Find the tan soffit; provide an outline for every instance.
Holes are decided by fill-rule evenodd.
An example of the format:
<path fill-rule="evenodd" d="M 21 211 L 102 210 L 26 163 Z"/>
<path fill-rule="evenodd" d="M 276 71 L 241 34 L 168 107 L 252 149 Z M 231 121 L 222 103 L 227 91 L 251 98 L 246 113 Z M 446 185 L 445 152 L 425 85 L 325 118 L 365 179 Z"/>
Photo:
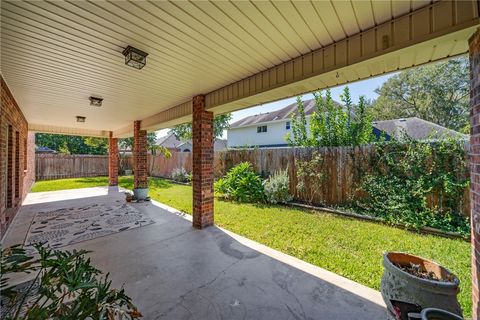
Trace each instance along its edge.
<path fill-rule="evenodd" d="M 233 111 L 309 92 L 376 76 L 466 53 L 468 49 L 467 41 L 479 25 L 478 1 L 440 1 L 421 8 L 348 37 L 335 43 L 306 54 L 209 93 L 206 97 L 207 109 L 220 113 Z M 149 125 L 154 117 L 145 119 L 145 129 L 154 129 L 165 128 L 160 121 L 154 126 Z M 174 115 L 179 112 L 175 107 L 161 113 L 164 118 L 176 119 Z M 186 113 L 179 121 L 191 120 Z M 169 125 L 175 121 L 169 120 Z"/>
<path fill-rule="evenodd" d="M 431 1 L 261 1 L 195 1 L 191 2 L 139 1 L 18 1 L 4 0 L 1 4 L 1 73 L 21 107 L 31 127 L 51 132 L 88 132 L 103 135 L 102 131 L 113 131 L 119 136 L 130 135 L 133 120 L 143 120 L 143 128 L 153 130 L 189 120 L 191 112 L 191 97 L 201 93 L 207 94 L 208 107 L 217 113 L 240 109 L 259 103 L 275 100 L 308 91 L 412 66 L 466 52 L 466 39 L 471 27 L 478 24 L 477 1 L 442 2 L 431 6 Z M 124 65 L 122 51 L 128 44 L 149 53 L 145 69 L 137 70 Z M 438 43 L 435 51 L 419 45 L 427 40 L 438 39 L 451 34 L 456 36 Z M 89 95 L 104 97 L 104 104 L 100 108 L 89 106 Z M 418 48 L 394 59 L 384 54 L 392 54 L 407 47 Z M 402 16 L 406 18 L 400 22 L 388 24 L 390 31 L 381 29 L 382 23 Z M 361 61 L 370 61 L 382 56 L 386 58 L 380 63 L 361 65 Z M 387 49 L 383 48 L 383 32 L 390 32 Z M 76 123 L 76 115 L 86 116 L 86 123 Z M 340 67 L 339 77 L 329 74 Z M 301 76 L 298 70 L 300 58 L 302 67 Z M 320 51 L 322 65 L 317 64 Z"/>

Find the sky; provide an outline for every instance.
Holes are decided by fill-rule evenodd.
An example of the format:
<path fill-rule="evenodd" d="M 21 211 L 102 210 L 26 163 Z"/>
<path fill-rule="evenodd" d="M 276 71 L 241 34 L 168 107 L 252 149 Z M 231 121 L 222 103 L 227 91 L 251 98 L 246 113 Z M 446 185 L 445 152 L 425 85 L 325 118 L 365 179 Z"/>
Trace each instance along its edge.
<path fill-rule="evenodd" d="M 357 103 L 359 98 L 362 94 L 368 99 L 376 99 L 378 95 L 374 92 L 376 88 L 378 88 L 389 78 L 396 73 L 381 76 L 348 84 L 353 101 Z M 296 101 L 296 97 L 293 97 L 266 104 L 256 106 L 238 111 L 232 113 L 232 119 L 230 123 L 235 122 L 250 115 L 254 115 L 278 110 Z M 340 101 L 340 95 L 342 94 L 345 84 L 337 87 L 331 88 L 332 98 L 337 101 Z M 162 137 L 168 133 L 168 129 L 157 131 L 157 137 Z M 313 98 L 313 94 L 302 95 L 304 100 Z M 222 138 L 227 139 L 227 134 L 225 132 Z"/>

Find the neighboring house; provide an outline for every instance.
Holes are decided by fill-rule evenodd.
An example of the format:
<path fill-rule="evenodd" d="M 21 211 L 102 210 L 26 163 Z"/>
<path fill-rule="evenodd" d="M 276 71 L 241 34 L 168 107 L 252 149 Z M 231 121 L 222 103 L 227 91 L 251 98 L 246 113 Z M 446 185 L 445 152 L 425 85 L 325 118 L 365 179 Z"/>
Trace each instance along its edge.
<path fill-rule="evenodd" d="M 58 152 L 48 147 L 38 146 L 36 146 L 35 151 L 36 154 L 55 154 Z"/>
<path fill-rule="evenodd" d="M 185 143 L 178 139 L 177 138 L 172 132 L 172 134 L 168 134 L 165 136 L 161 137 L 157 140 L 155 144 L 166 148 L 170 151 L 182 151 L 184 150 L 178 147 L 183 144 Z M 189 150 L 186 152 L 190 152 L 192 150 L 191 146 L 184 146 L 186 147 L 184 148 Z"/>
<path fill-rule="evenodd" d="M 157 139 L 156 145 L 164 147 L 171 151 L 184 152 L 191 152 L 193 149 L 193 145 L 191 140 L 185 141 L 180 141 L 177 137 L 172 133 Z M 214 151 L 221 151 L 227 149 L 227 141 L 222 139 L 216 139 L 214 143 Z"/>
<path fill-rule="evenodd" d="M 378 121 L 373 121 L 373 132 L 378 139 L 383 135 L 387 141 L 392 139 L 401 140 L 405 135 L 412 139 L 419 140 L 438 139 L 444 137 L 455 137 L 461 139 L 468 139 L 468 135 L 463 134 L 417 117 L 409 117 L 411 118 L 394 119 L 390 120 Z"/>
<path fill-rule="evenodd" d="M 247 147 L 251 146 L 264 147 L 278 147 L 287 146 L 288 144 L 285 138 L 287 134 L 291 131 L 290 114 L 297 110 L 297 103 L 293 103 L 283 108 L 273 112 L 249 116 L 231 124 L 227 132 L 227 143 L 228 147 Z M 305 113 L 307 116 L 307 120 L 314 111 L 315 102 L 313 99 L 304 101 Z"/>
<path fill-rule="evenodd" d="M 297 103 L 295 102 L 277 111 L 261 114 L 249 116 L 231 124 L 228 130 L 228 148 L 251 147 L 267 148 L 270 147 L 284 147 L 289 145 L 286 139 L 287 134 L 291 132 L 291 128 L 290 115 L 297 110 Z M 453 136 L 464 138 L 468 136 L 416 117 L 411 118 L 377 121 L 373 122 L 373 133 L 378 137 L 382 136 L 387 140 L 400 138 L 404 132 L 413 139 L 422 140 L 438 137 L 442 135 Z M 304 101 L 305 113 L 308 125 L 311 116 L 315 110 L 315 101 L 312 99 Z"/>

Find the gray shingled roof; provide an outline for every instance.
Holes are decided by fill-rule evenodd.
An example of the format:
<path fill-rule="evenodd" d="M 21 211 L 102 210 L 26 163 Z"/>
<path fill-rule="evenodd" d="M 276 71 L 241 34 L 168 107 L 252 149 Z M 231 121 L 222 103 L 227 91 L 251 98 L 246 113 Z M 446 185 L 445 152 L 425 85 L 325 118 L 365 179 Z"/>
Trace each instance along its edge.
<path fill-rule="evenodd" d="M 271 112 L 255 115 L 249 116 L 233 123 L 229 126 L 232 128 L 254 125 L 260 123 L 289 119 L 291 113 L 297 110 L 297 103 L 295 102 L 279 110 Z M 315 102 L 314 99 L 304 100 L 305 114 L 310 116 L 314 111 Z"/>
<path fill-rule="evenodd" d="M 181 142 L 183 141 L 178 140 L 174 134 L 172 133 L 171 133 L 156 140 L 156 145 L 162 146 L 166 148 L 176 148 L 183 143 Z"/>
<path fill-rule="evenodd" d="M 373 121 L 373 127 L 384 132 L 394 139 L 402 139 L 403 134 L 407 134 L 411 138 L 418 140 L 433 139 L 447 136 L 449 137 L 466 138 L 467 135 L 455 131 L 417 117 L 410 117 L 410 118 L 386 120 L 382 121 Z"/>
<path fill-rule="evenodd" d="M 156 140 L 156 145 L 174 149 L 179 147 L 186 143 L 192 144 L 191 140 L 186 141 L 182 141 L 178 139 L 177 138 L 173 133 L 171 133 Z M 220 151 L 226 149 L 227 145 L 227 140 L 221 139 L 215 139 L 214 144 L 214 150 L 218 150 Z"/>

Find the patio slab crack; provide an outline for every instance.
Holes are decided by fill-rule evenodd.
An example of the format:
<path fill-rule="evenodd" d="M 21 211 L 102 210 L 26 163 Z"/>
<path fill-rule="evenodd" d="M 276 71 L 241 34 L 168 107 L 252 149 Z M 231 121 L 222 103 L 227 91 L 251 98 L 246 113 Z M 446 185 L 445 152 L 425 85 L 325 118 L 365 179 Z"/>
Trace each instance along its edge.
<path fill-rule="evenodd" d="M 198 290 L 200 290 L 208 287 L 212 284 L 216 282 L 220 276 L 233 267 L 243 260 L 244 259 L 240 259 L 230 264 L 215 275 L 211 280 L 204 283 L 194 288 L 193 288 L 178 296 L 177 301 L 179 298 L 179 301 L 173 306 L 169 308 L 166 312 L 161 314 L 161 316 L 165 316 L 172 312 L 176 307 L 180 306 L 187 310 L 190 314 L 193 314 L 189 308 L 184 304 L 186 297 Z"/>

